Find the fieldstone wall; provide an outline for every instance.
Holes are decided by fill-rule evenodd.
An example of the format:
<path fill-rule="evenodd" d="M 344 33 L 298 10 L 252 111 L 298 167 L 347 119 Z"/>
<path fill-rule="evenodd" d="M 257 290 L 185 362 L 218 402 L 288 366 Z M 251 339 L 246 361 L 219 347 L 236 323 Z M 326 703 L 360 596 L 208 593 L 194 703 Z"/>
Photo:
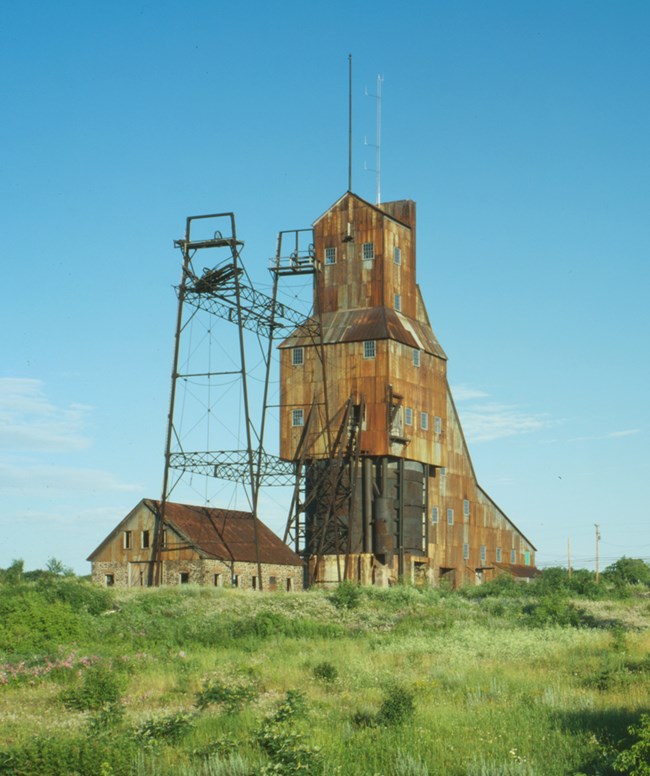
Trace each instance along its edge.
<path fill-rule="evenodd" d="M 210 586 L 236 587 L 246 590 L 259 589 L 258 568 L 257 563 L 239 562 L 228 563 L 218 560 L 197 558 L 190 560 L 164 560 L 162 566 L 162 584 L 167 585 L 192 584 Z M 262 564 L 262 574 L 263 590 L 298 591 L 303 589 L 303 566 L 294 566 L 271 564 Z M 110 580 L 108 575 L 112 575 L 112 586 L 122 588 L 140 584 L 139 565 L 137 574 L 132 573 L 129 563 L 107 562 L 93 562 L 92 567 L 92 581 L 102 586 L 109 586 Z"/>

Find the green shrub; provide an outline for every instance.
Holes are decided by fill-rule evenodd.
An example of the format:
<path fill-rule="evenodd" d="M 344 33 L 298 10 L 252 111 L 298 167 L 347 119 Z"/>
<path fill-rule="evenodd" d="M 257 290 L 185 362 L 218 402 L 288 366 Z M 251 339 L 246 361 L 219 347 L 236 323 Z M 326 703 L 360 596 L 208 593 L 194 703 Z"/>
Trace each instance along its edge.
<path fill-rule="evenodd" d="M 81 711 L 90 710 L 99 710 L 107 706 L 114 706 L 118 704 L 121 696 L 122 682 L 116 673 L 104 664 L 96 664 L 85 672 L 79 685 L 63 691 L 60 696 L 63 703 L 67 708 Z"/>
<path fill-rule="evenodd" d="M 650 714 L 641 714 L 639 724 L 628 727 L 628 732 L 637 739 L 630 747 L 620 752 L 614 763 L 614 769 L 618 772 L 635 776 L 650 776 Z"/>
<path fill-rule="evenodd" d="M 134 731 L 134 737 L 138 742 L 147 746 L 151 746 L 161 741 L 169 744 L 177 743 L 189 733 L 193 726 L 194 720 L 192 715 L 184 712 L 177 712 L 166 715 L 151 717 L 136 727 Z"/>
<path fill-rule="evenodd" d="M 350 610 L 355 609 L 359 606 L 362 594 L 361 586 L 346 580 L 339 585 L 329 596 L 330 600 L 337 609 L 346 609 Z"/>
<path fill-rule="evenodd" d="M 195 694 L 195 704 L 199 709 L 204 709 L 213 704 L 219 704 L 226 713 L 234 713 L 240 710 L 244 704 L 257 696 L 258 691 L 254 684 L 247 682 L 233 682 L 227 683 L 215 677 L 204 681 L 202 688 Z"/>
<path fill-rule="evenodd" d="M 389 726 L 400 725 L 410 720 L 413 716 L 415 712 L 414 693 L 406 688 L 398 685 L 396 685 L 387 692 L 377 715 L 377 721 L 380 725 Z"/>
<path fill-rule="evenodd" d="M 533 627 L 541 627 L 549 625 L 570 626 L 575 627 L 590 624 L 590 620 L 567 598 L 556 593 L 547 595 L 541 598 L 536 602 L 524 606 L 523 613 L 526 623 Z"/>
<path fill-rule="evenodd" d="M 136 749 L 135 743 L 123 738 L 114 740 L 82 736 L 62 736 L 37 736 L 21 745 L 0 749 L 0 776 L 98 776 L 103 773 L 109 773 L 113 776 L 127 776 L 133 773 L 132 767 Z"/>
<path fill-rule="evenodd" d="M 285 776 L 298 773 L 318 774 L 322 773 L 322 756 L 320 748 L 303 743 L 303 736 L 296 728 L 296 716 L 304 717 L 306 710 L 304 694 L 297 690 L 289 690 L 284 700 L 272 715 L 266 718 L 256 736 L 257 743 L 269 758 L 271 763 L 263 766 L 260 772 L 263 776 L 274 774 Z"/>
<path fill-rule="evenodd" d="M 315 665 L 312 670 L 314 677 L 318 680 L 328 683 L 334 682 L 338 677 L 338 670 L 330 661 L 324 661 Z"/>
<path fill-rule="evenodd" d="M 54 652 L 60 644 L 70 644 L 78 640 L 84 635 L 83 618 L 66 603 L 59 601 L 49 601 L 36 590 L 26 585 L 17 585 L 13 587 L 4 586 L 0 600 L 0 650 L 13 655 L 32 655 L 47 652 Z"/>

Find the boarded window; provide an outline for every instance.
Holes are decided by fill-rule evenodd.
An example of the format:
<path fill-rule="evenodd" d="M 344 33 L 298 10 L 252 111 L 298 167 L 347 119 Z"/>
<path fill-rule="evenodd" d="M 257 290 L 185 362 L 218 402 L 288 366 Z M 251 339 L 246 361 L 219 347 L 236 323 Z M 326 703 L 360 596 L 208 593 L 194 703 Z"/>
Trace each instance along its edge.
<path fill-rule="evenodd" d="M 363 357 L 368 359 L 375 358 L 376 354 L 376 340 L 371 340 L 369 341 L 363 341 Z"/>
<path fill-rule="evenodd" d="M 292 348 L 292 366 L 300 366 L 304 364 L 304 348 L 300 347 Z"/>
<path fill-rule="evenodd" d="M 363 260 L 371 260 L 375 258 L 374 249 L 374 243 L 370 242 L 366 242 L 368 243 L 363 243 L 362 252 Z"/>
<path fill-rule="evenodd" d="M 277 580 L 276 576 L 271 575 L 270 577 L 269 575 L 269 583 L 268 587 L 269 591 L 273 591 L 277 590 Z"/>
<path fill-rule="evenodd" d="M 530 553 L 529 551 L 525 551 L 524 556 L 524 561 L 526 566 L 529 566 L 531 558 L 530 557 Z"/>
<path fill-rule="evenodd" d="M 293 409 L 292 412 L 292 427 L 299 427 L 304 425 L 304 409 Z"/>

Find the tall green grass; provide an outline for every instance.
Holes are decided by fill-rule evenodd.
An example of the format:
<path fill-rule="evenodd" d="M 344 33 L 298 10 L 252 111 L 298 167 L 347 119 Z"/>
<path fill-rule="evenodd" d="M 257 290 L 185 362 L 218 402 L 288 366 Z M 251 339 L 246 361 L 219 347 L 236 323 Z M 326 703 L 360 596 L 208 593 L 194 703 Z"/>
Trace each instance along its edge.
<path fill-rule="evenodd" d="M 297 773 L 390 776 L 437 774 L 636 774 L 635 752 L 644 753 L 640 716 L 650 710 L 650 602 L 643 596 L 601 598 L 549 583 L 524 589 L 502 582 L 460 594 L 400 586 L 390 589 L 350 589 L 340 593 L 258 593 L 193 587 L 108 593 L 74 578 L 0 584 L 0 774 L 75 774 L 92 776 L 197 774 L 244 776 Z"/>

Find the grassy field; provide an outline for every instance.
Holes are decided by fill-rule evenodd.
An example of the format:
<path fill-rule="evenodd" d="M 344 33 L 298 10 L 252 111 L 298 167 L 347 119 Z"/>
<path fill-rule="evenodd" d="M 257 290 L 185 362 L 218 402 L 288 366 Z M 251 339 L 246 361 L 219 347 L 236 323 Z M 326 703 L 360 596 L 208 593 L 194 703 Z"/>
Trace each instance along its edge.
<path fill-rule="evenodd" d="M 645 588 L 603 591 L 589 583 L 584 591 L 540 584 L 527 590 L 503 583 L 459 593 L 399 587 L 381 591 L 345 587 L 336 592 L 265 593 L 190 587 L 109 593 L 76 578 L 44 574 L 35 580 L 0 583 L 0 774 L 167 775 L 245 776 L 292 773 L 396 776 L 534 774 L 650 774 L 650 674 L 650 599 Z"/>

